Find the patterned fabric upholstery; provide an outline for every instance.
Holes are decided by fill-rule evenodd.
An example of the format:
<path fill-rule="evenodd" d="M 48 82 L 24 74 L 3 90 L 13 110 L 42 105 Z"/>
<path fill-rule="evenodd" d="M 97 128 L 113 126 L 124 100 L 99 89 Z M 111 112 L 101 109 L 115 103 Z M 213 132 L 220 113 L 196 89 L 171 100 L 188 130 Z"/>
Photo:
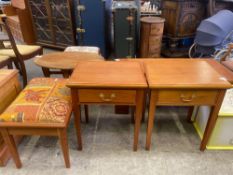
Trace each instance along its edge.
<path fill-rule="evenodd" d="M 63 79 L 43 78 L 34 78 L 27 86 L 19 95 L 16 99 L 6 110 L 0 117 L 0 122 L 7 122 L 40 123 L 64 123 L 66 118 L 69 117 L 72 109 L 71 104 L 71 100 L 70 89 L 65 85 L 67 80 Z"/>

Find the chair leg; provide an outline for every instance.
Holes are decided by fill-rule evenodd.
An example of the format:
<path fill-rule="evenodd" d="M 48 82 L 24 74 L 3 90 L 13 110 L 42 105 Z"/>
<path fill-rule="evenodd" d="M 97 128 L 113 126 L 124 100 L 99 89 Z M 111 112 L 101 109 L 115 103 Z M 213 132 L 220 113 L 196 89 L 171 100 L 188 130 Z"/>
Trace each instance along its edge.
<path fill-rule="evenodd" d="M 85 115 L 85 119 L 86 123 L 89 123 L 89 118 L 88 105 L 84 105 Z"/>
<path fill-rule="evenodd" d="M 70 168 L 70 163 L 69 150 L 68 146 L 67 135 L 66 128 L 64 129 L 58 129 L 58 133 L 61 146 L 61 147 L 63 154 L 64 159 L 66 168 Z"/>
<path fill-rule="evenodd" d="M 7 64 L 8 69 L 13 69 L 12 61 L 8 61 L 10 62 Z"/>
<path fill-rule="evenodd" d="M 43 55 L 43 49 L 42 47 L 39 53 L 39 55 Z"/>
<path fill-rule="evenodd" d="M 22 76 L 22 72 L 18 63 L 16 60 L 13 60 L 15 66 L 18 71 L 19 69 L 19 72 Z"/>
<path fill-rule="evenodd" d="M 23 86 L 25 87 L 27 84 L 27 74 L 26 69 L 24 64 L 25 63 L 21 64 L 22 75 L 23 79 Z"/>
<path fill-rule="evenodd" d="M 13 136 L 8 133 L 7 129 L 2 129 L 0 130 L 3 138 L 12 156 L 14 161 L 17 168 L 21 168 L 22 166 L 22 165 L 17 149 Z"/>

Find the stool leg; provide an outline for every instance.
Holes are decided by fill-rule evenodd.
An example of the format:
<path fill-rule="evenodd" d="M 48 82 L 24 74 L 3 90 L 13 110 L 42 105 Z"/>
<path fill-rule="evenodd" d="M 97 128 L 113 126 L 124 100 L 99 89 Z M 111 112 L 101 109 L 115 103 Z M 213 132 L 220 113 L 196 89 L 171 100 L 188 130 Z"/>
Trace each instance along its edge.
<path fill-rule="evenodd" d="M 69 151 L 67 137 L 66 129 L 58 129 L 58 133 L 61 146 L 61 147 L 63 154 L 64 159 L 66 167 L 66 168 L 70 168 L 70 162 Z"/>
<path fill-rule="evenodd" d="M 7 129 L 2 129 L 0 130 L 5 143 L 7 146 L 12 156 L 14 161 L 17 168 L 21 168 L 22 166 L 22 165 L 17 149 L 13 136 L 9 134 Z"/>
<path fill-rule="evenodd" d="M 89 123 L 89 118 L 88 105 L 84 105 L 85 115 L 86 124 L 87 123 Z"/>

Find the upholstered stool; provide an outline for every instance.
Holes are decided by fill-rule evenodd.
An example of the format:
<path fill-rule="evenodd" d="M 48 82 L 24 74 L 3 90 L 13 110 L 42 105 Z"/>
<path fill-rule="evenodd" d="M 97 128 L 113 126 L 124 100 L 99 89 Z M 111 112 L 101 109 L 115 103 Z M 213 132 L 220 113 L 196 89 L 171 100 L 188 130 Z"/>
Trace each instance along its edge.
<path fill-rule="evenodd" d="M 0 131 L 3 137 L 5 142 L 9 149 L 11 153 L 17 168 L 19 168 L 22 166 L 16 146 L 14 142 L 13 135 L 34 135 L 53 136 L 57 136 L 59 137 L 62 150 L 65 162 L 66 167 L 69 168 L 70 164 L 69 155 L 66 131 L 69 123 L 72 110 L 70 90 L 66 85 L 66 79 L 41 78 L 34 78 L 19 95 L 16 99 L 6 110 L 0 117 Z"/>
<path fill-rule="evenodd" d="M 68 52 L 80 52 L 93 53 L 100 54 L 100 49 L 98 47 L 90 46 L 70 46 L 68 47 L 63 51 Z"/>

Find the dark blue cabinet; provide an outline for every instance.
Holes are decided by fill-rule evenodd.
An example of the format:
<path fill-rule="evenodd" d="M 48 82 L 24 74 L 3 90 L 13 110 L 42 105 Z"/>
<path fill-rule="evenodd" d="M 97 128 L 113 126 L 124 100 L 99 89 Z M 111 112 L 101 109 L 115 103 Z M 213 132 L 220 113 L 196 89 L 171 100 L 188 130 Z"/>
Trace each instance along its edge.
<path fill-rule="evenodd" d="M 106 50 L 107 44 L 107 35 L 108 31 L 106 23 L 107 19 L 106 16 L 108 16 L 106 10 L 106 4 L 108 7 L 111 2 L 111 0 L 107 0 L 107 4 L 105 0 L 74 0 L 75 17 L 76 21 L 76 31 L 77 35 L 76 36 L 78 45 L 96 46 L 100 48 L 101 52 L 101 53 L 104 57 L 108 57 L 107 48 Z"/>

